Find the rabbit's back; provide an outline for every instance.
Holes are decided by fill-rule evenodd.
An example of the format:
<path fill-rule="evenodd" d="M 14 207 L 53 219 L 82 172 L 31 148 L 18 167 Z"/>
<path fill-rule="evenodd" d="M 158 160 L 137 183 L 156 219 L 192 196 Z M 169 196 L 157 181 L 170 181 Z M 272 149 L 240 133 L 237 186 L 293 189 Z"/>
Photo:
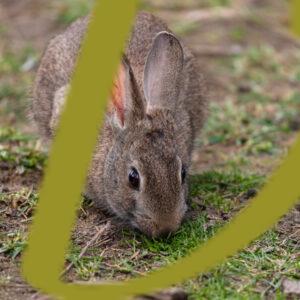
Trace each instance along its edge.
<path fill-rule="evenodd" d="M 88 18 L 83 18 L 74 23 L 63 33 L 57 36 L 51 40 L 42 58 L 36 77 L 33 87 L 32 95 L 31 110 L 32 117 L 37 125 L 39 132 L 43 137 L 50 138 L 52 135 L 50 124 L 53 111 L 53 100 L 56 92 L 63 87 L 69 84 L 70 80 L 77 58 L 80 48 L 88 23 Z"/>
<path fill-rule="evenodd" d="M 43 56 L 35 81 L 33 91 L 32 107 L 31 112 L 41 135 L 48 138 L 52 137 L 52 130 L 50 125 L 53 112 L 53 104 L 55 93 L 63 87 L 69 84 L 86 30 L 89 22 L 89 17 L 85 17 L 75 22 L 63 33 L 51 40 Z M 170 31 L 165 23 L 150 13 L 140 12 L 136 18 L 132 33 L 127 45 L 125 52 L 131 66 L 139 87 L 143 92 L 143 76 L 146 60 L 154 39 L 157 34 L 162 31 Z M 201 83 L 200 76 L 196 68 L 193 56 L 187 48 L 183 45 L 185 62 L 182 80 L 181 96 L 178 103 L 179 109 L 179 113 L 178 118 L 180 118 L 180 111 L 184 110 L 188 112 L 194 131 L 201 127 L 204 118 L 205 104 L 202 94 L 203 85 Z"/>

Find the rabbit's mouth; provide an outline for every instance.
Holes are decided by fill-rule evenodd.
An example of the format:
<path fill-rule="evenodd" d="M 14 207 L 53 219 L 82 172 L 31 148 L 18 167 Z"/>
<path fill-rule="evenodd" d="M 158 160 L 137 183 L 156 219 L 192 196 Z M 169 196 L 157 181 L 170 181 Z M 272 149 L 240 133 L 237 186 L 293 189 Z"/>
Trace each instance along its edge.
<path fill-rule="evenodd" d="M 181 222 L 182 221 L 176 222 L 171 222 L 173 223 L 165 222 L 161 221 L 157 222 L 150 217 L 146 215 L 141 216 L 137 215 L 138 216 L 135 216 L 129 220 L 131 226 L 135 229 L 152 238 L 164 237 L 168 237 L 169 236 L 173 233 L 177 231 L 180 226 Z M 133 213 L 132 216 L 134 215 Z"/>

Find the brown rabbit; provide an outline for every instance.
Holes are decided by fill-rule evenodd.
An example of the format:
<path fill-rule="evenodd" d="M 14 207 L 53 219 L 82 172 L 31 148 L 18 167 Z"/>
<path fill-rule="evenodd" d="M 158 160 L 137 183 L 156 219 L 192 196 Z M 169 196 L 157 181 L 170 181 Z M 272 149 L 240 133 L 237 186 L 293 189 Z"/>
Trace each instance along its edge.
<path fill-rule="evenodd" d="M 201 128 L 205 117 L 205 102 L 201 77 L 195 66 L 194 58 L 190 51 L 180 43 L 163 22 L 149 13 L 139 12 L 121 64 L 115 84 L 105 122 L 94 155 L 87 180 L 86 195 L 94 200 L 95 204 L 112 213 L 148 235 L 154 237 L 176 231 L 180 225 L 187 209 L 187 178 L 196 131 Z M 33 117 L 43 138 L 52 139 L 68 89 L 72 74 L 89 21 L 87 17 L 74 22 L 64 33 L 54 38 L 50 43 L 41 62 L 34 85 L 32 108 Z"/>

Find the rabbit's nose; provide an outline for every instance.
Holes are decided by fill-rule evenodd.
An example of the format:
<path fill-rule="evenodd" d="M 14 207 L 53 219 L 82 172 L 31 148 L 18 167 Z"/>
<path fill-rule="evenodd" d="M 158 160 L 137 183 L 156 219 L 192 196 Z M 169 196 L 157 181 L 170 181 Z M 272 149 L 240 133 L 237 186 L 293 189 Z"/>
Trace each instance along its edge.
<path fill-rule="evenodd" d="M 179 225 L 175 224 L 177 225 L 171 226 L 167 226 L 157 227 L 152 234 L 153 237 L 167 237 L 176 231 L 179 227 Z"/>
<path fill-rule="evenodd" d="M 160 231 L 158 231 L 157 236 L 158 237 L 166 238 L 167 237 L 173 233 L 174 231 L 175 230 L 170 228 L 166 228 Z"/>
<path fill-rule="evenodd" d="M 144 233 L 152 238 L 165 237 L 169 236 L 172 233 L 176 232 L 180 226 L 181 222 L 181 219 L 175 218 L 168 218 L 168 219 L 160 217 L 159 220 L 155 220 L 151 218 L 143 216 L 143 218 L 138 219 L 137 222 L 137 228 Z"/>

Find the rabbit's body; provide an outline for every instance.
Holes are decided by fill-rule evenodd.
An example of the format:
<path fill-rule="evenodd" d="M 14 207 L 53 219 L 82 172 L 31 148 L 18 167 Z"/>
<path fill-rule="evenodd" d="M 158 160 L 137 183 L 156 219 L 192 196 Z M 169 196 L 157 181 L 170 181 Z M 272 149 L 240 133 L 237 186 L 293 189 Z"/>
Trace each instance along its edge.
<path fill-rule="evenodd" d="M 147 13 L 139 13 L 125 52 L 126 59 L 121 65 L 112 95 L 111 105 L 96 148 L 89 173 L 86 191 L 87 196 L 93 199 L 95 203 L 148 234 L 154 236 L 176 230 L 180 224 L 186 210 L 187 185 L 185 179 L 185 174 L 190 165 L 191 153 L 196 132 L 203 124 L 205 112 L 205 102 L 202 83 L 196 69 L 193 56 L 187 48 L 182 46 L 162 21 Z M 86 17 L 75 22 L 62 34 L 52 40 L 45 53 L 38 71 L 33 92 L 33 116 L 42 136 L 51 139 L 61 111 L 89 19 Z"/>

